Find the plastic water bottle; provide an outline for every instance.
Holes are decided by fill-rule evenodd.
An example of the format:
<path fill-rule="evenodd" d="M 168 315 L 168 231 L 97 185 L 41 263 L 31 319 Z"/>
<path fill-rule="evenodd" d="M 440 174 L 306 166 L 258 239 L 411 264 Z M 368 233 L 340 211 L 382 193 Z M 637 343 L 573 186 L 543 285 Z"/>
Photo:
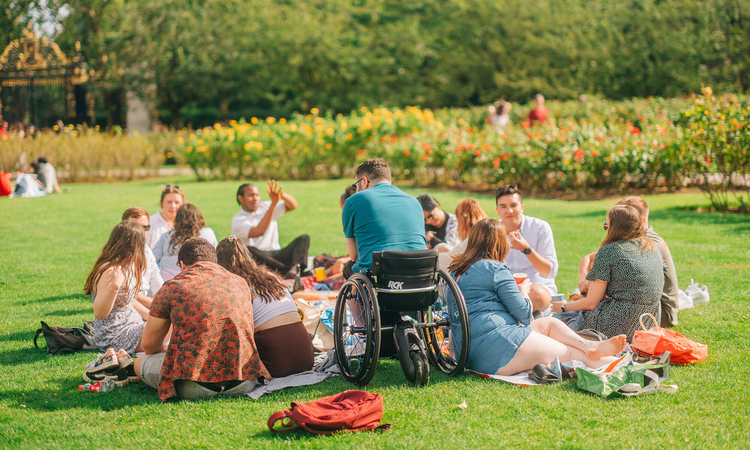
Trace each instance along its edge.
<path fill-rule="evenodd" d="M 91 392 L 93 393 L 108 392 L 113 390 L 115 386 L 114 382 L 109 378 L 104 378 L 104 379 L 93 384 L 87 383 L 78 387 L 78 390 L 82 392 Z"/>

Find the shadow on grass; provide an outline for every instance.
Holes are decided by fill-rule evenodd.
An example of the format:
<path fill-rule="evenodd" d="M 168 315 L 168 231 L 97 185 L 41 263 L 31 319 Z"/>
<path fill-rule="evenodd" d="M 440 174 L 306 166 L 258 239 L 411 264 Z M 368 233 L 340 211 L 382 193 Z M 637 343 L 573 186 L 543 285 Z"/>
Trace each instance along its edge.
<path fill-rule="evenodd" d="M 14 406 L 41 411 L 57 411 L 83 408 L 101 411 L 111 411 L 149 404 L 160 404 L 161 402 L 153 389 L 141 383 L 126 386 L 107 393 L 78 392 L 78 386 L 84 383 L 82 379 L 68 377 L 51 380 L 45 387 L 25 390 L 8 390 L 3 393 Z"/>
<path fill-rule="evenodd" d="M 76 308 L 63 309 L 59 309 L 54 311 L 45 312 L 44 317 L 47 318 L 51 317 L 60 316 L 65 317 L 78 315 L 83 314 L 89 314 L 93 316 L 93 310 L 91 305 L 87 305 Z M 72 326 L 80 327 L 83 325 L 67 325 Z M 90 319 L 93 320 L 93 317 Z M 52 324 L 49 325 L 53 326 Z M 47 320 L 44 321 L 47 322 Z"/>
<path fill-rule="evenodd" d="M 76 294 L 71 294 L 49 297 L 27 300 L 22 300 L 17 302 L 22 306 L 26 304 L 37 303 L 52 303 L 57 301 L 68 300 L 72 300 L 77 299 L 86 301 L 91 302 L 91 297 L 87 296 L 82 293 L 74 293 Z"/>
<path fill-rule="evenodd" d="M 701 225 L 725 225 L 734 226 L 734 231 L 750 231 L 750 221 L 747 215 L 723 213 L 711 213 L 701 212 L 685 209 L 685 207 L 674 207 L 666 209 L 657 210 L 649 214 L 649 219 L 676 221 L 682 223 Z"/>

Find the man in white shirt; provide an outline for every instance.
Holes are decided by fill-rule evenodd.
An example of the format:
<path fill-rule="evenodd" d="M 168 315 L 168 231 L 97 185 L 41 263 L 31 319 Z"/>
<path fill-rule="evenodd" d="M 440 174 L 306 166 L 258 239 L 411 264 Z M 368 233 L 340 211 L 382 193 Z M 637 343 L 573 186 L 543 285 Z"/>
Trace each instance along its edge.
<path fill-rule="evenodd" d="M 526 273 L 532 284 L 530 296 L 535 312 L 544 311 L 549 307 L 552 295 L 557 294 L 557 290 L 554 280 L 558 270 L 558 264 L 551 227 L 546 221 L 523 215 L 524 207 L 520 191 L 517 186 L 502 186 L 496 190 L 496 203 L 498 216 L 505 226 L 508 233 L 511 248 L 505 261 L 512 273 Z"/>
<path fill-rule="evenodd" d="M 244 184 L 239 187 L 236 198 L 238 203 L 242 208 L 234 217 L 232 221 L 232 233 L 245 244 L 258 262 L 278 272 L 285 277 L 293 277 L 299 264 L 302 272 L 306 272 L 308 252 L 310 243 L 309 235 L 301 235 L 284 248 L 280 246 L 277 220 L 287 212 L 294 210 L 298 205 L 295 199 L 283 191 L 282 186 L 276 180 L 269 180 L 267 190 L 270 200 L 261 202 L 259 190 L 254 184 Z"/>

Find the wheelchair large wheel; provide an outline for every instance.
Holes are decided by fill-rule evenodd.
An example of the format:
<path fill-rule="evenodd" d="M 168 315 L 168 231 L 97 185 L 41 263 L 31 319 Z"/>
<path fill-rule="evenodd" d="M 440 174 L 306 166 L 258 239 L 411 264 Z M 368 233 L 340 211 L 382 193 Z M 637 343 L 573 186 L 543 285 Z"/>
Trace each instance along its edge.
<path fill-rule="evenodd" d="M 346 379 L 360 386 L 366 386 L 374 375 L 380 350 L 380 319 L 378 303 L 370 280 L 362 274 L 355 274 L 342 286 L 337 299 L 334 320 L 334 341 L 336 357 L 343 374 Z"/>
<path fill-rule="evenodd" d="M 455 376 L 463 373 L 470 350 L 470 325 L 465 300 L 456 283 L 444 270 L 439 270 L 436 301 L 430 308 L 420 313 L 422 323 L 426 325 L 422 332 L 428 356 L 432 364 L 442 372 L 451 376 Z"/>

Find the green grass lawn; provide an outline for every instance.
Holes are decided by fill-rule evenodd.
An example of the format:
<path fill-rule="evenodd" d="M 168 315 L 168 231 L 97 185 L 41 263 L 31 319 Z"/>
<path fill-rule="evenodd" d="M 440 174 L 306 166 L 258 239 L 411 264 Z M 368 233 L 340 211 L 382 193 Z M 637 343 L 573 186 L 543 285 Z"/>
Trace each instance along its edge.
<path fill-rule="evenodd" d="M 86 276 L 113 226 L 125 208 L 138 205 L 156 213 L 160 186 L 175 179 L 127 183 L 70 185 L 73 193 L 36 199 L 0 199 L 0 446 L 18 448 L 242 447 L 247 448 L 410 448 L 414 447 L 467 448 L 531 447 L 552 448 L 747 448 L 750 444 L 750 382 L 750 355 L 747 336 L 750 319 L 749 257 L 750 218 L 746 216 L 698 213 L 684 208 L 708 203 L 699 193 L 649 196 L 651 223 L 670 246 L 682 289 L 693 279 L 709 286 L 711 302 L 680 313 L 678 331 L 709 346 L 709 360 L 697 365 L 672 368 L 670 383 L 680 386 L 676 395 L 661 394 L 623 399 L 603 399 L 577 390 L 575 381 L 553 386 L 519 387 L 466 375 L 453 379 L 433 371 L 430 386 L 415 389 L 406 382 L 397 361 L 382 361 L 368 390 L 384 394 L 384 421 L 393 425 L 391 432 L 315 437 L 300 433 L 278 438 L 267 430 L 266 421 L 273 412 L 289 407 L 290 401 L 308 401 L 354 387 L 339 378 L 308 387 L 268 394 L 256 402 L 246 398 L 160 403 L 155 392 L 140 383 L 100 395 L 78 393 L 84 365 L 96 355 L 90 352 L 52 358 L 33 348 L 32 339 L 41 319 L 52 325 L 80 326 L 93 318 L 91 300 L 81 293 Z M 560 267 L 557 283 L 561 292 L 569 292 L 577 285 L 576 266 L 581 256 L 596 249 L 604 236 L 602 228 L 606 211 L 616 200 L 574 201 L 526 199 L 526 214 L 549 220 L 554 232 Z M 284 182 L 285 191 L 298 198 L 300 209 L 279 220 L 282 244 L 305 232 L 312 237 L 311 253 L 345 253 L 338 200 L 349 180 Z M 186 177 L 179 180 L 190 202 L 197 205 L 220 240 L 230 233 L 230 221 L 238 209 L 234 197 L 238 182 L 197 183 Z M 449 212 L 467 194 L 437 191 L 433 193 Z M 490 216 L 495 217 L 493 196 L 475 195 Z M 469 405 L 465 411 L 456 407 L 464 400 Z M 422 191 L 407 189 L 416 196 Z"/>

